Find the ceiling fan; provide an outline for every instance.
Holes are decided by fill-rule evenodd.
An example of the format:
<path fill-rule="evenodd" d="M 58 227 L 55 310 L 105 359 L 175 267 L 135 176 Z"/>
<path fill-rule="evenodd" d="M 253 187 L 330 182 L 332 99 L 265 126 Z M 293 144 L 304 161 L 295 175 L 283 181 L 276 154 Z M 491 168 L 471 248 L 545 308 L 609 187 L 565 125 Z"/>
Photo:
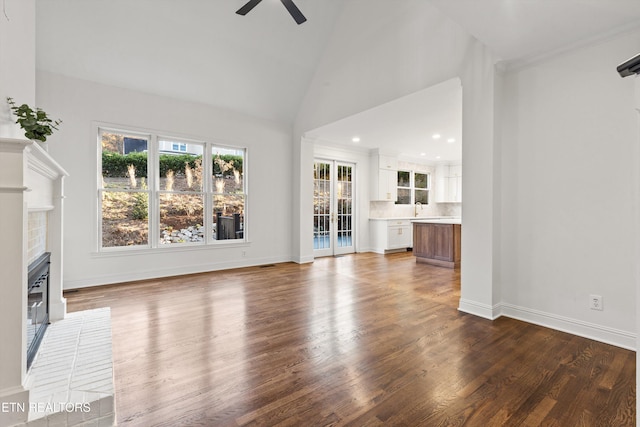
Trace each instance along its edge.
<path fill-rule="evenodd" d="M 297 24 L 303 24 L 307 19 L 293 2 L 292 0 L 280 0 L 286 8 Z M 240 15 L 245 15 L 249 12 L 263 0 L 250 0 L 242 7 L 235 12 Z"/>

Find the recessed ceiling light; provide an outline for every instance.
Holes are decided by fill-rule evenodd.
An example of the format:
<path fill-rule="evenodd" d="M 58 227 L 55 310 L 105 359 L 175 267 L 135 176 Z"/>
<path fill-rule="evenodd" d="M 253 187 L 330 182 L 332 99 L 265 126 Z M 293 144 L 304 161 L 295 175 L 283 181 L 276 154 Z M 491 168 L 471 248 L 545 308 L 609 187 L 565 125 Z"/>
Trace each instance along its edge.
<path fill-rule="evenodd" d="M 422 156 L 426 156 L 426 153 L 423 152 L 419 154 Z"/>
<path fill-rule="evenodd" d="M 352 138 L 352 142 L 356 143 L 360 142 L 360 137 L 356 137 L 358 136 Z"/>
<path fill-rule="evenodd" d="M 436 133 L 437 134 L 433 134 L 432 137 L 434 139 L 438 139 L 442 136 L 440 134 Z"/>
<path fill-rule="evenodd" d="M 436 159 L 441 159 L 441 156 L 436 156 Z"/>
<path fill-rule="evenodd" d="M 450 138 L 446 141 L 449 143 L 454 143 L 456 141 L 455 138 Z"/>

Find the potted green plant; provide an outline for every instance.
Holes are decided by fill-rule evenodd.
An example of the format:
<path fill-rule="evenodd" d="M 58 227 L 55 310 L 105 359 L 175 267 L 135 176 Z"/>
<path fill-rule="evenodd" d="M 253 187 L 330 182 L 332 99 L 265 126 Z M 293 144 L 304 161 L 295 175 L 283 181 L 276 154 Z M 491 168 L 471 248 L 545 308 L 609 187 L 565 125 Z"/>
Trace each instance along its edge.
<path fill-rule="evenodd" d="M 53 130 L 57 130 L 62 121 L 60 120 L 53 120 L 49 118 L 46 112 L 39 108 L 32 109 L 28 104 L 17 105 L 12 97 L 7 97 L 7 102 L 14 114 L 17 118 L 16 122 L 25 132 L 25 137 L 29 139 L 45 142 L 48 136 L 52 135 Z"/>

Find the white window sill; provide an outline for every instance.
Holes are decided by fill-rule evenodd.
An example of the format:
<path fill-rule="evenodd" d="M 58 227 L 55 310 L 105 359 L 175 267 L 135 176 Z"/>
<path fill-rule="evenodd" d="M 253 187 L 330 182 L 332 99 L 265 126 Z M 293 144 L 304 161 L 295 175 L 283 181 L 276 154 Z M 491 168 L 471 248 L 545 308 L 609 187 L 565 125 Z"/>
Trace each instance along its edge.
<path fill-rule="evenodd" d="M 128 247 L 108 248 L 91 253 L 91 256 L 96 258 L 107 257 L 118 257 L 143 254 L 147 255 L 152 254 L 159 254 L 165 251 L 169 253 L 179 252 L 204 251 L 233 248 L 242 247 L 250 247 L 251 241 L 240 241 L 238 242 L 232 242 L 205 244 L 172 244 L 162 245 L 156 248 L 144 247 Z"/>

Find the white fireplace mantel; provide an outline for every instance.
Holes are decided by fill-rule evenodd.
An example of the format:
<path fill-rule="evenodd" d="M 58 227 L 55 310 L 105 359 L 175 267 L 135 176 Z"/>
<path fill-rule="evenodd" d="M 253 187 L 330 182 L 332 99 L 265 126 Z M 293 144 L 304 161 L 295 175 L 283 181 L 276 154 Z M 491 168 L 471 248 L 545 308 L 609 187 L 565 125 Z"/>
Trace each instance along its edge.
<path fill-rule="evenodd" d="M 66 312 L 66 302 L 62 295 L 63 288 L 62 271 L 64 178 L 69 174 L 37 143 L 24 139 L 0 138 L 0 234 L 3 238 L 3 243 L 0 247 L 0 257 L 2 264 L 0 275 L 0 342 L 2 346 L 0 353 L 0 402 L 29 403 L 29 393 L 25 385 L 27 373 L 26 362 L 26 324 L 28 249 L 27 237 L 28 212 L 47 211 L 47 235 L 46 250 L 51 252 L 50 277 L 50 322 L 64 319 Z M 19 412 L 4 413 L 0 412 L 0 425 L 11 425 L 26 421 L 26 414 Z"/>

